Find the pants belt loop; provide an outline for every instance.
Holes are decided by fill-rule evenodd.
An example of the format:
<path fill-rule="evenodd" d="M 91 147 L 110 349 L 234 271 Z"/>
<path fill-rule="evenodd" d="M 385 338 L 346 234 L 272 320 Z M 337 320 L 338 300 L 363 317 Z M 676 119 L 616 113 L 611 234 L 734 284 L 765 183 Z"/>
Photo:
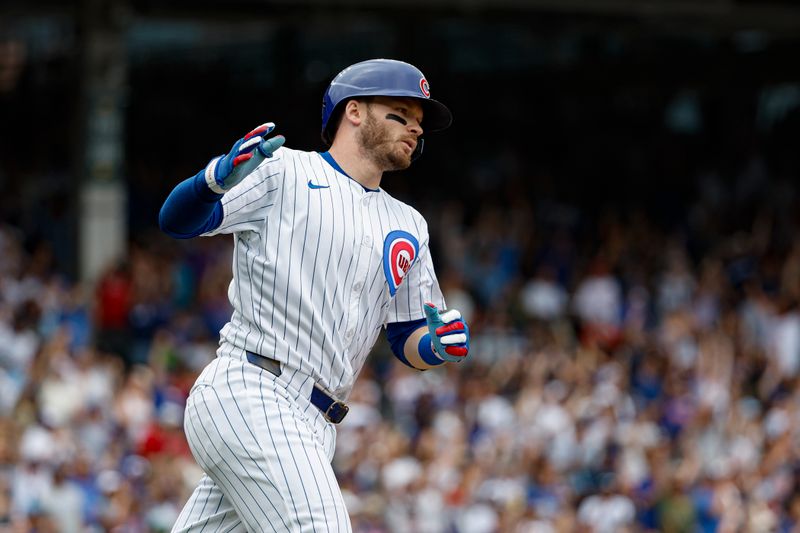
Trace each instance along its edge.
<path fill-rule="evenodd" d="M 275 360 L 254 353 L 246 350 L 247 361 L 278 377 L 283 373 L 279 362 Z"/>

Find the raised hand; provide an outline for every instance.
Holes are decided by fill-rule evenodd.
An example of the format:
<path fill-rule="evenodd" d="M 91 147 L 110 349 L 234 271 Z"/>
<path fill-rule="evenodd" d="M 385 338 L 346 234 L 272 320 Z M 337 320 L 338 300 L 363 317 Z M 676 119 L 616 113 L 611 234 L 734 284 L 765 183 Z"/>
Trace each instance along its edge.
<path fill-rule="evenodd" d="M 268 139 L 264 138 L 276 128 L 274 123 L 268 122 L 257 127 L 235 143 L 228 154 L 216 158 L 210 162 L 206 168 L 205 174 L 206 182 L 211 190 L 218 194 L 223 194 L 240 182 L 258 166 L 266 158 L 272 157 L 273 152 L 283 145 L 285 141 L 284 136 L 278 136 Z"/>

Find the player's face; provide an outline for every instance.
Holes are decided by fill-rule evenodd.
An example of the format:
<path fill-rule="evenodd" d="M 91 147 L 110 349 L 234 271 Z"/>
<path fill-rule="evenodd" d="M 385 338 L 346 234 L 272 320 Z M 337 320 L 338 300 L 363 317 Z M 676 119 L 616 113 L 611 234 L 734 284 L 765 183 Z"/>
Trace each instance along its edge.
<path fill-rule="evenodd" d="M 364 154 L 375 162 L 383 171 L 400 170 L 410 167 L 411 157 L 417 145 L 418 139 L 423 131 L 420 125 L 423 117 L 422 106 L 412 98 L 399 98 L 377 97 L 366 105 L 367 111 L 366 117 L 359 131 L 359 138 L 361 147 Z"/>

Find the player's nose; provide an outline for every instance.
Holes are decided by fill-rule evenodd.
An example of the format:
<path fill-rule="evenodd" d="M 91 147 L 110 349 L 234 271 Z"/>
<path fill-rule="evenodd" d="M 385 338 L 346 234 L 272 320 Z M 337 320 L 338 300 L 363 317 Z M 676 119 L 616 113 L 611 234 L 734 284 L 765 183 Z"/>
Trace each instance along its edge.
<path fill-rule="evenodd" d="M 413 119 L 408 122 L 407 128 L 409 132 L 413 134 L 417 137 L 421 136 L 423 132 L 423 128 L 419 122 Z"/>

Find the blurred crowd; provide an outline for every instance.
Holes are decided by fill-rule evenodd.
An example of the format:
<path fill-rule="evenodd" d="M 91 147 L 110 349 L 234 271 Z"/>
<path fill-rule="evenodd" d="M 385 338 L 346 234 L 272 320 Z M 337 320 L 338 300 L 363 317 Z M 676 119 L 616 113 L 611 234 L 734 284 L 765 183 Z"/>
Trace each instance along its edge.
<path fill-rule="evenodd" d="M 471 360 L 428 372 L 414 372 L 395 361 L 383 341 L 376 348 L 349 398 L 351 412 L 339 428 L 335 467 L 356 532 L 486 533 L 615 532 L 799 532 L 800 522 L 800 244 L 795 191 L 782 182 L 765 180 L 755 163 L 731 186 L 712 173 L 700 176 L 681 223 L 663 227 L 645 209 L 588 211 L 582 206 L 516 193 L 522 185 L 511 178 L 502 201 L 422 207 L 432 229 L 437 268 L 448 306 L 460 309 L 472 325 Z M 224 237 L 177 243 L 154 234 L 131 244 L 128 256 L 91 285 L 70 282 L 55 268 L 51 246 L 45 241 L 30 243 L 17 227 L 0 228 L 0 529 L 12 531 L 168 531 L 200 475 L 182 434 L 184 399 L 200 369 L 214 356 L 218 332 L 229 316 L 230 242 Z M 755 182 L 758 195 L 736 195 Z"/>

